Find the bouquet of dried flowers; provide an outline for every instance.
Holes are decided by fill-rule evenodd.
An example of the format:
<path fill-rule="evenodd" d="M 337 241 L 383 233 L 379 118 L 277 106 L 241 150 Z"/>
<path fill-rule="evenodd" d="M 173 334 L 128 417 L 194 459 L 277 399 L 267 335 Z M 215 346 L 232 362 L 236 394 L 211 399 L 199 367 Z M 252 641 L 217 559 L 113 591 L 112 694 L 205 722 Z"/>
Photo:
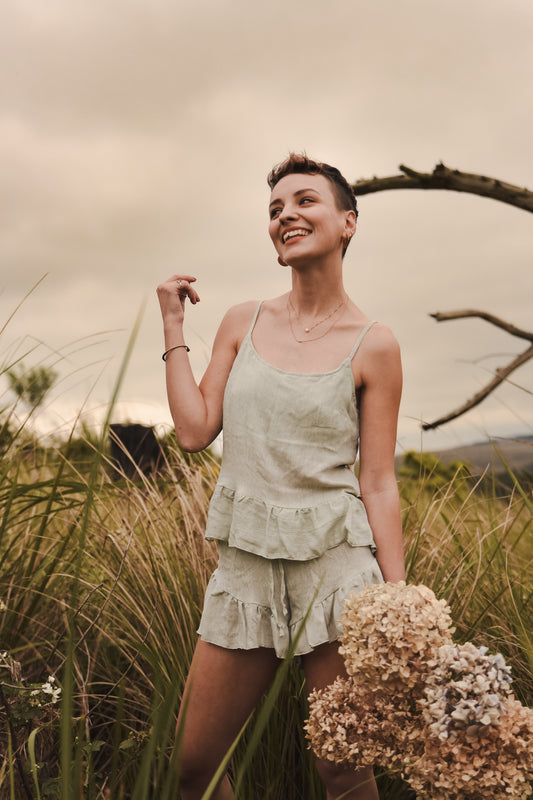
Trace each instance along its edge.
<path fill-rule="evenodd" d="M 310 714 L 306 729 L 313 750 L 318 757 L 346 766 L 358 767 L 372 765 L 399 771 L 420 797 L 435 800 L 478 800 L 483 797 L 526 799 L 530 793 L 533 776 L 533 710 L 522 706 L 511 694 L 511 673 L 501 655 L 491 655 L 472 644 L 454 645 L 450 608 L 427 587 L 402 583 L 370 586 L 346 600 L 340 651 L 344 658 L 348 678 L 338 678 L 330 687 L 310 694 Z"/>

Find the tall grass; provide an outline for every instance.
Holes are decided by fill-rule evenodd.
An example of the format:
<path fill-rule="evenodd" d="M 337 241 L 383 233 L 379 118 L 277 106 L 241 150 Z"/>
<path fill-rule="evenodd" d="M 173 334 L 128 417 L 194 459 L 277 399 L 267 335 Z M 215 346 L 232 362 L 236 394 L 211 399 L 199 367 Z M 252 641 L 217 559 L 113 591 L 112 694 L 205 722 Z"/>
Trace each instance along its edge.
<path fill-rule="evenodd" d="M 459 468 L 452 478 L 436 488 L 430 473 L 415 483 L 407 481 L 401 485 L 404 507 L 404 526 L 407 538 L 407 563 L 410 582 L 424 583 L 449 602 L 456 627 L 455 639 L 487 646 L 491 652 L 501 652 L 513 669 L 515 694 L 527 705 L 533 705 L 533 648 L 532 643 L 533 621 L 533 582 L 531 571 L 533 560 L 533 496 L 530 485 L 527 492 L 502 460 L 512 482 L 512 489 L 508 496 L 501 496 L 494 477 L 492 483 L 484 476 L 475 479 L 465 474 L 464 468 Z"/>
<path fill-rule="evenodd" d="M 43 798 L 101 800 L 170 800 L 179 796 L 179 768 L 174 721 L 195 642 L 205 586 L 216 561 L 216 550 L 203 537 L 207 504 L 218 473 L 218 461 L 207 453 L 197 460 L 186 459 L 178 448 L 168 450 L 164 473 L 152 479 L 139 474 L 133 480 L 117 475 L 107 458 L 105 441 L 86 441 L 84 463 L 78 462 L 79 441 L 38 458 L 22 439 L 0 464 L 0 634 L 1 734 L 0 797 L 20 800 Z M 533 530 L 531 493 L 514 480 L 512 492 L 505 498 L 460 472 L 436 484 L 432 473 L 402 479 L 401 488 L 410 582 L 424 583 L 451 603 L 459 641 L 469 640 L 503 653 L 513 669 L 516 693 L 523 703 L 533 705 L 532 591 Z M 231 767 L 241 798 L 271 798 L 277 800 L 323 800 L 324 796 L 300 727 L 306 715 L 306 690 L 298 664 L 288 661 L 269 695 L 237 741 Z M 51 675 L 63 688 L 61 710 L 51 704 L 36 705 L 31 693 Z M 382 799 L 405 800 L 413 796 L 400 780 L 382 775 L 379 780 Z"/>

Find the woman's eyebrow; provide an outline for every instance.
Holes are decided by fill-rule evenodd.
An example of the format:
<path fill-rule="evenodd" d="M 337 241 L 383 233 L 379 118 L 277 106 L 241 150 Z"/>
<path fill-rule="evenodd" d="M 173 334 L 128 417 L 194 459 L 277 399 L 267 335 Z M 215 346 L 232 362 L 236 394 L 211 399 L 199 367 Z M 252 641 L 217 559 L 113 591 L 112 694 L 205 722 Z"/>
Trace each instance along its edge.
<path fill-rule="evenodd" d="M 302 194 L 306 194 L 310 192 L 320 195 L 319 191 L 311 187 L 310 188 L 306 188 L 295 191 L 293 195 L 295 197 L 301 196 Z M 282 202 L 281 198 L 274 198 L 269 205 L 269 208 L 278 203 Z"/>

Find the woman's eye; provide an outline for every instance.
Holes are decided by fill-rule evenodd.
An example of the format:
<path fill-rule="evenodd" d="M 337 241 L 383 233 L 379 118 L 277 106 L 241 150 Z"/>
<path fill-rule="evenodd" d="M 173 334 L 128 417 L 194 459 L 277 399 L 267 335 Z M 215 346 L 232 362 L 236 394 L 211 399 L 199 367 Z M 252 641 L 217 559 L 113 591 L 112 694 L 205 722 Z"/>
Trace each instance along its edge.
<path fill-rule="evenodd" d="M 313 202 L 313 198 L 309 197 L 303 197 L 301 201 L 302 205 L 304 203 L 310 202 L 311 203 Z"/>
<path fill-rule="evenodd" d="M 273 219 L 277 217 L 280 212 L 280 210 L 279 208 L 275 208 L 270 211 L 270 219 Z"/>

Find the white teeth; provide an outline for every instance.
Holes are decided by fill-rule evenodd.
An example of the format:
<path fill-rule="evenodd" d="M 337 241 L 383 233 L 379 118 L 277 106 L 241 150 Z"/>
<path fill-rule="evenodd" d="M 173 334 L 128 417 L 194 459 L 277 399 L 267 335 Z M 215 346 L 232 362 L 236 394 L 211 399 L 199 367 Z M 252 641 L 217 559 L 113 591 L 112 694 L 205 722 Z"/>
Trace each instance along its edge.
<path fill-rule="evenodd" d="M 309 233 L 310 232 L 304 229 L 293 229 L 295 230 L 288 231 L 284 233 L 282 239 L 284 243 L 289 239 L 294 237 L 297 236 L 304 235 L 308 235 Z"/>

